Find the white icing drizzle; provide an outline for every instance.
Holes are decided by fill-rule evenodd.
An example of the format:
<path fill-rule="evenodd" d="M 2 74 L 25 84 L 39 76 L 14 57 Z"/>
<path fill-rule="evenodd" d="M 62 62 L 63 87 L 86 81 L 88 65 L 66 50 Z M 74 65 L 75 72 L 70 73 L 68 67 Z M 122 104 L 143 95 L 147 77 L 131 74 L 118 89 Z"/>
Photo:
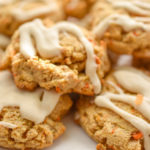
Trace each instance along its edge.
<path fill-rule="evenodd" d="M 59 12 L 58 7 L 58 6 L 54 1 L 46 0 L 37 0 L 39 1 L 35 0 L 23 0 L 19 2 L 18 6 L 11 11 L 12 15 L 19 20 L 27 20 L 39 15 L 42 15 L 48 13 L 56 12 L 58 10 Z M 29 10 L 24 10 L 23 8 L 25 7 L 23 6 L 30 5 L 28 4 L 35 1 L 36 2 L 40 1 L 46 4 L 44 6 L 40 6 L 40 7 Z"/>
<path fill-rule="evenodd" d="M 10 4 L 16 1 L 17 0 L 0 0 L 0 6 L 2 6 Z"/>
<path fill-rule="evenodd" d="M 113 87 L 114 88 L 115 88 L 118 93 L 123 93 L 123 90 L 111 81 L 107 81 L 107 83 Z"/>
<path fill-rule="evenodd" d="M 141 2 L 137 0 L 138 1 L 132 0 L 130 1 L 126 0 L 122 0 L 116 1 L 112 0 L 108 0 L 110 3 L 111 1 L 112 6 L 115 8 L 123 8 L 129 11 L 129 12 L 138 14 L 142 15 L 146 15 L 150 16 L 150 3 L 144 2 L 143 1 Z"/>
<path fill-rule="evenodd" d="M 9 44 L 10 40 L 8 37 L 2 34 L 0 34 L 0 47 L 4 48 Z"/>
<path fill-rule="evenodd" d="M 150 132 L 150 124 L 144 120 L 133 115 L 121 109 L 113 104 L 113 102 L 111 102 L 111 99 L 116 100 L 116 96 L 118 99 L 118 101 L 122 101 L 125 100 L 126 104 L 127 103 L 131 101 L 130 96 L 129 97 L 126 95 L 116 95 L 118 94 L 111 95 L 107 95 L 110 93 L 100 96 L 96 97 L 95 102 L 97 106 L 98 104 L 98 106 L 107 108 L 113 111 L 118 114 L 123 118 L 129 122 L 134 126 L 140 131 L 141 131 L 144 137 L 144 144 L 145 150 L 150 150 L 150 136 L 149 138 Z M 144 111 L 147 108 L 149 110 L 149 108 L 150 106 L 147 107 L 147 102 L 146 105 L 143 105 L 146 106 L 146 108 L 144 107 Z M 125 97 L 127 99 L 124 99 Z M 135 96 L 134 99 L 136 98 Z M 150 113 L 150 112 L 147 112 L 149 113 Z"/>
<path fill-rule="evenodd" d="M 135 19 L 136 21 L 146 23 L 150 23 L 150 17 L 134 17 L 134 21 Z"/>
<path fill-rule="evenodd" d="M 54 57 L 62 54 L 61 53 L 62 48 L 59 44 L 59 32 L 64 31 L 69 32 L 77 36 L 78 38 L 83 44 L 85 48 L 87 54 L 86 67 L 85 71 L 87 76 L 89 76 L 90 79 L 94 87 L 94 90 L 97 95 L 100 92 L 101 88 L 101 84 L 99 78 L 97 74 L 97 65 L 95 59 L 95 55 L 94 50 L 92 45 L 85 36 L 79 27 L 78 27 L 74 24 L 67 22 L 61 22 L 50 28 L 46 28 L 42 23 L 40 20 L 35 20 L 35 21 L 22 25 L 19 30 L 20 34 L 20 52 L 27 58 L 32 58 L 36 55 L 36 51 L 34 46 L 32 42 L 32 36 L 35 40 L 36 46 L 37 51 L 41 57 L 48 58 Z"/>
<path fill-rule="evenodd" d="M 131 92 L 138 93 L 140 93 L 149 98 L 150 98 L 150 77 L 146 76 L 145 74 L 138 70 L 134 69 L 130 67 L 124 67 L 124 68 L 116 70 L 114 73 L 114 76 L 119 84 L 124 88 Z"/>
<path fill-rule="evenodd" d="M 129 104 L 144 115 L 146 118 L 150 120 L 150 90 L 149 92 L 150 86 L 150 77 L 146 76 L 145 74 L 138 70 L 130 67 L 122 67 L 118 69 L 113 74 L 119 84 L 125 89 L 131 92 L 143 94 L 143 100 L 141 104 L 139 105 L 138 105 L 134 102 L 136 101 L 136 97 L 135 95 L 131 95 L 119 92 L 119 94 L 115 94 L 113 93 L 107 92 L 100 96 L 97 96 L 95 100 L 96 105 L 107 108 L 113 111 L 118 114 L 123 118 L 129 122 L 134 126 L 140 131 L 142 132 L 144 139 L 144 144 L 145 150 L 150 150 L 150 123 L 123 110 L 116 106 L 116 105 L 110 100 L 123 102 Z"/>
<path fill-rule="evenodd" d="M 142 23 L 144 22 L 135 21 L 137 20 L 126 15 L 114 14 L 106 18 L 101 22 L 93 29 L 93 33 L 97 35 L 98 37 L 102 37 L 104 33 L 108 28 L 109 26 L 113 24 L 118 25 L 119 25 L 127 32 L 137 28 L 140 28 L 146 31 L 150 31 L 150 26 L 146 24 Z"/>
<path fill-rule="evenodd" d="M 42 89 L 38 89 L 32 92 L 21 90 L 16 87 L 12 79 L 11 74 L 7 71 L 2 71 L 4 72 L 0 72 L 0 98 L 1 96 L 0 103 L 0 111 L 3 107 L 8 106 L 17 106 L 21 109 L 20 110 L 22 117 L 32 121 L 36 123 L 39 123 L 44 121 L 45 117 L 51 113 L 55 107 L 59 99 L 60 96 L 61 95 L 53 91 L 47 91 Z M 41 98 L 41 95 L 43 95 L 42 98 Z M 41 101 L 40 98 L 42 99 Z"/>
<path fill-rule="evenodd" d="M 145 2 L 140 0 L 132 0 L 134 4 L 144 9 L 148 9 L 150 12 L 150 3 L 149 2 Z"/>
<path fill-rule="evenodd" d="M 17 125 L 7 122 L 3 121 L 0 121 L 0 125 L 1 125 L 8 128 L 12 129 L 17 128 Z"/>

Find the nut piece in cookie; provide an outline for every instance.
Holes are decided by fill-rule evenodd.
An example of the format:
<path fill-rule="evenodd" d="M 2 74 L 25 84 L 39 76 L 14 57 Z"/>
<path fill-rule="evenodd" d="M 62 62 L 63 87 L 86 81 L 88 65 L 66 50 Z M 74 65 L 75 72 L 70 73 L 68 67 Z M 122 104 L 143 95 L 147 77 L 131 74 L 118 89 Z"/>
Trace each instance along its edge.
<path fill-rule="evenodd" d="M 21 90 L 16 87 L 12 79 L 11 73 L 7 71 L 2 71 L 0 74 L 0 98 L 1 96 L 0 107 L 1 110 L 0 115 L 0 146 L 7 148 L 16 149 L 39 149 L 47 147 L 53 144 L 54 140 L 64 133 L 65 129 L 64 125 L 60 121 L 63 116 L 67 113 L 72 105 L 72 101 L 68 95 L 61 95 L 55 92 L 51 91 L 47 91 L 39 88 L 32 92 L 26 91 Z"/>
<path fill-rule="evenodd" d="M 100 149 L 104 150 L 108 149 L 119 150 L 134 150 L 132 149 L 141 150 L 149 150 L 150 148 L 150 108 L 149 110 L 150 104 L 150 77 L 146 74 L 139 70 L 129 67 L 126 68 L 122 67 L 114 71 L 105 79 L 102 94 L 96 97 L 89 97 L 81 96 L 77 103 L 77 121 L 94 140 L 98 142 L 97 149 L 100 150 Z"/>
<path fill-rule="evenodd" d="M 87 95 L 94 95 L 94 93 L 100 93 L 101 89 L 101 80 L 110 67 L 109 61 L 107 55 L 106 46 L 104 42 L 97 42 L 94 37 L 89 31 L 74 24 L 67 22 L 60 22 L 56 24 L 52 25 L 51 21 L 47 22 L 45 26 L 41 20 L 35 20 L 25 24 L 20 27 L 13 37 L 11 42 L 7 49 L 0 66 L 0 68 L 7 68 L 9 65 L 13 74 L 16 85 L 20 88 L 24 88 L 29 90 L 33 90 L 38 86 L 42 87 L 48 90 L 54 88 L 58 92 L 65 92 L 63 93 L 74 92 L 79 93 Z"/>
<path fill-rule="evenodd" d="M 65 7 L 65 11 L 68 17 L 69 16 L 80 18 L 82 18 L 87 15 L 87 14 L 89 11 L 91 7 L 95 2 L 97 0 L 64 0 Z"/>
<path fill-rule="evenodd" d="M 40 18 L 42 19 L 46 18 L 50 18 L 54 21 L 59 21 L 63 19 L 64 19 L 65 15 L 64 16 L 63 4 L 61 1 L 57 0 L 9 0 L 5 2 L 2 0 L 0 0 L 0 33 L 2 33 L 11 36 L 14 32 L 20 25 L 24 23 L 32 20 L 36 18 Z"/>
<path fill-rule="evenodd" d="M 110 50 L 118 54 L 131 54 L 135 57 L 137 61 L 144 60 L 143 62 L 147 63 L 150 59 L 150 42 L 149 44 L 150 36 L 150 1 L 142 1 L 142 2 L 139 0 L 135 1 L 133 0 L 129 1 L 123 0 L 116 0 L 115 2 L 112 0 L 100 0 L 94 5 L 90 13 L 90 14 L 92 18 L 91 28 L 94 34 L 96 35 L 98 39 L 102 39 L 106 41 Z"/>

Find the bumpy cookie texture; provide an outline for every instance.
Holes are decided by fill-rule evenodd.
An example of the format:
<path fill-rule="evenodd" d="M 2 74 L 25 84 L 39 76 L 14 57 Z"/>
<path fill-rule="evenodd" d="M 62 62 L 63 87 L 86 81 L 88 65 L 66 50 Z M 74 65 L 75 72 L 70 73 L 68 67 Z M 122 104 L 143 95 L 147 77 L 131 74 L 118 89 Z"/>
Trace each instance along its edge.
<path fill-rule="evenodd" d="M 0 34 L 0 58 L 1 60 L 4 54 L 4 52 L 10 41 L 10 38 L 2 34 Z"/>
<path fill-rule="evenodd" d="M 60 98 L 60 99 L 58 103 L 55 108 L 51 114 L 52 115 L 47 116 L 44 122 L 39 124 L 35 124 L 32 122 L 28 120 L 22 118 L 18 107 L 4 107 L 1 112 L 0 115 L 0 121 L 2 121 L 10 123 L 17 126 L 16 128 L 8 128 L 4 126 L 0 125 L 0 146 L 7 148 L 16 149 L 41 149 L 50 146 L 58 137 L 64 133 L 65 129 L 64 125 L 60 122 L 60 120 L 66 113 L 70 108 L 72 106 L 72 102 L 69 96 L 65 95 Z"/>
<path fill-rule="evenodd" d="M 0 34 L 0 49 L 1 49 L 5 50 L 10 41 L 10 38 L 7 36 L 3 34 Z"/>
<path fill-rule="evenodd" d="M 149 49 L 147 49 L 142 51 L 138 51 L 134 53 L 133 54 L 133 65 L 137 67 L 142 67 L 143 69 L 143 67 L 149 70 L 150 66 L 150 61 L 149 63 L 150 58 L 149 60 L 150 56 L 150 52 Z"/>
<path fill-rule="evenodd" d="M 40 18 L 42 19 L 46 18 L 50 18 L 54 21 L 59 21 L 65 18 L 64 12 L 63 9 L 63 4 L 61 1 L 57 0 L 46 0 L 38 1 L 34 0 L 28 1 L 25 0 L 21 1 L 17 0 L 13 0 L 7 3 L 0 2 L 0 33 L 2 33 L 11 36 L 14 32 L 20 25 L 24 23 L 32 20 L 36 18 Z"/>
<path fill-rule="evenodd" d="M 97 146 L 97 150 L 108 150 L 106 149 L 115 150 L 134 150 L 132 149 L 142 150 L 143 145 L 141 143 L 143 142 L 142 139 L 138 140 L 134 139 L 133 136 L 134 134 L 139 133 L 139 131 L 127 122 L 113 112 L 107 109 L 101 108 L 100 108 L 94 104 L 91 104 L 94 102 L 90 99 L 85 97 L 82 97 L 78 102 L 77 106 L 78 108 L 78 114 L 77 114 L 79 117 L 77 121 L 85 130 L 89 135 L 90 136 L 99 143 Z M 135 112 L 133 113 L 133 108 L 121 103 L 116 103 L 119 107 L 123 109 L 128 110 L 128 112 L 132 113 L 135 115 L 142 116 Z"/>
<path fill-rule="evenodd" d="M 96 0 L 65 0 L 65 11 L 67 15 L 67 16 L 71 16 L 79 18 L 83 18 L 89 11 L 92 5 L 94 4 Z"/>
<path fill-rule="evenodd" d="M 87 54 L 84 45 L 75 35 L 68 32 L 59 32 L 59 43 L 62 48 L 61 55 L 53 57 L 46 59 L 38 55 L 33 58 L 25 58 L 20 51 L 20 45 L 19 32 L 17 31 L 13 37 L 10 45 L 9 45 L 1 63 L 0 68 L 2 69 L 10 67 L 12 71 L 16 85 L 20 88 L 23 88 L 31 90 L 35 89 L 38 86 L 42 87 L 48 90 L 54 88 L 59 92 L 75 92 L 84 94 L 89 95 L 94 95 L 94 88 L 88 77 L 85 73 L 86 64 L 87 58 Z M 94 62 L 97 66 L 97 75 L 99 79 L 103 78 L 104 74 L 109 70 L 110 66 L 109 61 L 107 56 L 106 47 L 105 43 L 96 41 L 91 33 L 84 29 L 79 28 L 84 34 L 88 41 L 92 46 L 92 48 L 95 54 Z M 51 22 L 46 21 L 46 26 L 51 26 Z"/>
<path fill-rule="evenodd" d="M 150 46 L 149 41 L 150 37 L 149 30 L 150 30 L 149 23 L 150 5 L 150 1 L 145 1 L 141 3 L 140 1 L 136 1 L 136 2 L 132 1 L 116 0 L 115 2 L 111 0 L 100 0 L 96 2 L 96 3 L 93 7 L 90 13 L 91 17 L 92 17 L 91 26 L 93 31 L 97 36 L 99 38 L 103 39 L 107 42 L 108 46 L 109 49 L 118 54 L 133 54 L 133 55 L 138 61 L 143 60 L 149 60 L 149 56 Z M 100 23 L 101 25 L 111 16 L 116 14 L 120 15 L 121 19 L 123 16 L 121 15 L 127 15 L 131 19 L 129 19 L 125 21 L 126 23 L 117 23 L 115 22 L 121 22 L 119 21 L 114 21 L 115 19 L 111 20 L 111 19 L 105 24 L 106 30 L 103 28 L 99 29 L 99 31 L 95 31 L 97 27 Z M 142 3 L 146 2 L 145 3 L 146 6 L 147 4 L 147 9 L 143 7 L 142 8 Z M 144 29 L 137 24 L 142 24 L 143 27 L 148 26 Z M 134 24 L 136 24 L 135 27 L 132 28 L 133 23 Z M 133 22 L 131 24 L 127 24 L 131 22 Z M 118 19 L 116 17 L 116 20 L 120 20 Z M 126 28 L 127 26 L 131 28 Z M 104 31 L 102 34 L 102 30 Z"/>
<path fill-rule="evenodd" d="M 93 97 L 89 97 L 81 96 L 77 103 L 77 113 L 75 118 L 77 122 L 78 123 L 83 127 L 88 134 L 90 136 L 96 141 L 100 144 L 97 145 L 97 150 L 136 150 L 144 150 L 144 141 L 147 139 L 144 139 L 142 133 L 136 128 L 116 113 L 115 112 L 110 110 L 103 107 L 100 107 L 95 104 L 94 99 Z M 105 80 L 103 84 L 104 90 L 103 88 L 103 93 L 108 92 L 115 93 L 113 94 L 118 93 L 118 87 L 120 90 L 120 86 L 112 74 L 110 74 Z M 113 105 L 114 104 L 119 108 L 132 115 L 142 119 L 148 122 L 149 124 L 149 121 L 140 113 L 131 106 L 123 102 L 117 101 L 113 101 Z M 141 102 L 139 97 L 136 101 L 137 105 L 139 106 Z M 129 94 L 129 91 L 122 89 L 126 94 Z"/>

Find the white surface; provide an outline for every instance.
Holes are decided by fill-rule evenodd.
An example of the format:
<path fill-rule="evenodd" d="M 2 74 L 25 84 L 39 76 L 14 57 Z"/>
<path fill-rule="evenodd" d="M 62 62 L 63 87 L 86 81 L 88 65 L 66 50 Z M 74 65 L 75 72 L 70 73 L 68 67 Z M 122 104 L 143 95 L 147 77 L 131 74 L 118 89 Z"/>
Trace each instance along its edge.
<path fill-rule="evenodd" d="M 69 114 L 71 115 L 66 116 L 64 120 L 63 121 L 66 127 L 66 132 L 59 138 L 55 141 L 52 147 L 45 149 L 48 150 L 95 150 L 96 148 L 96 144 L 97 146 L 96 142 L 95 142 L 89 137 L 87 135 L 82 128 L 75 124 L 73 118 L 74 118 L 73 114 Z"/>

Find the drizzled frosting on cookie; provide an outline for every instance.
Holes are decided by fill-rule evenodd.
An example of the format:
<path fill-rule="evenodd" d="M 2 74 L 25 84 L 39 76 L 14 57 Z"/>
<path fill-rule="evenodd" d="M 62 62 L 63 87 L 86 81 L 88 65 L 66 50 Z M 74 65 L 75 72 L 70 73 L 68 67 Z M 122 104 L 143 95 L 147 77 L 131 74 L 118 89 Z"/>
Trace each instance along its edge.
<path fill-rule="evenodd" d="M 17 0 L 0 0 L 0 6 L 7 5 L 12 3 L 16 1 Z"/>
<path fill-rule="evenodd" d="M 116 1 L 112 0 L 106 0 L 111 3 L 114 8 L 121 8 L 125 9 L 129 12 L 137 14 L 142 15 L 150 16 L 150 3 L 149 3 L 142 1 L 142 2 L 139 0 L 114 0 Z"/>
<path fill-rule="evenodd" d="M 13 129 L 17 127 L 17 125 L 7 122 L 3 121 L 0 121 L 0 127 L 1 125 L 7 128 Z"/>
<path fill-rule="evenodd" d="M 57 9 L 59 12 L 58 7 L 58 6 L 54 0 L 23 0 L 20 2 L 19 3 L 16 8 L 14 8 L 11 12 L 13 16 L 19 20 L 27 20 L 39 15 L 42 15 L 48 13 L 56 12 Z M 24 8 L 25 6 L 30 4 L 31 3 L 33 2 L 39 2 L 43 3 L 43 6 L 42 6 L 35 8 L 34 8 L 30 10 L 24 10 Z"/>
<path fill-rule="evenodd" d="M 107 30 L 110 25 L 112 25 L 112 24 L 121 26 L 126 32 L 130 31 L 134 29 L 140 28 L 146 31 L 150 31 L 150 25 L 144 23 L 144 21 L 140 20 L 140 21 L 135 18 L 135 19 L 130 17 L 126 15 L 116 14 L 112 14 L 114 15 L 109 16 L 106 18 L 101 22 L 93 29 L 93 33 L 99 37 L 101 38 L 106 30 Z"/>
<path fill-rule="evenodd" d="M 20 90 L 16 87 L 10 74 L 9 71 L 4 71 L 0 72 L 0 98 L 1 96 L 0 103 L 0 111 L 3 107 L 8 106 L 17 106 L 21 109 L 20 110 L 22 117 L 23 117 L 36 123 L 39 123 L 44 121 L 45 117 L 51 113 L 55 107 L 59 99 L 60 95 L 60 94 L 57 93 L 52 91 L 48 91 L 41 89 L 37 89 L 37 90 L 32 92 L 21 90 Z M 3 123 L 1 122 L 0 122 L 1 125 Z M 5 123 L 5 125 L 9 125 L 7 124 Z"/>
<path fill-rule="evenodd" d="M 150 121 L 150 78 L 140 71 L 132 68 L 120 68 L 113 73 L 113 75 L 119 84 L 125 89 L 133 93 L 139 93 L 143 95 L 143 100 L 141 104 L 139 105 L 137 105 L 135 101 L 136 101 L 137 96 L 133 94 L 132 95 L 120 92 L 119 94 L 115 94 L 113 93 L 107 92 L 101 95 L 96 97 L 95 102 L 98 106 L 107 108 L 113 111 L 129 122 L 134 126 L 140 131 L 142 132 L 144 139 L 144 144 L 145 150 L 149 150 L 150 148 L 150 123 L 144 120 L 125 111 L 116 106 L 111 100 L 116 101 L 118 101 L 126 103 L 130 105 L 140 112 Z M 120 91 L 118 90 L 117 90 L 118 92 Z"/>
<path fill-rule="evenodd" d="M 97 94 L 99 93 L 101 89 L 101 85 L 97 73 L 97 65 L 95 60 L 95 56 L 94 49 L 92 45 L 85 36 L 82 31 L 79 27 L 71 23 L 67 22 L 62 22 L 58 23 L 50 28 L 46 28 L 42 23 L 40 20 L 35 20 L 35 21 L 22 25 L 19 30 L 20 34 L 20 52 L 27 58 L 32 58 L 38 53 L 41 57 L 45 58 L 49 58 L 61 55 L 61 52 L 62 48 L 59 43 L 59 33 L 62 31 L 70 32 L 74 35 L 81 41 L 85 48 L 87 54 L 86 67 L 85 71 L 87 75 L 90 79 L 94 87 L 95 93 Z M 36 46 L 36 50 L 33 43 L 32 38 L 34 38 Z"/>
<path fill-rule="evenodd" d="M 111 85 L 118 93 L 124 93 L 123 90 L 114 83 L 110 81 L 107 81 L 107 84 Z"/>
<path fill-rule="evenodd" d="M 49 13 L 54 13 L 52 12 L 60 11 L 58 7 L 58 4 L 54 1 L 56 0 L 0 0 L 0 6 L 9 5 L 15 3 L 15 7 L 10 10 L 11 14 L 17 19 L 22 21 L 32 19 L 32 18 L 37 16 L 42 15 Z M 41 3 L 41 6 L 38 6 L 37 8 L 29 9 L 31 10 L 26 10 L 23 8 L 31 4 L 32 3 Z"/>
<path fill-rule="evenodd" d="M 150 98 L 150 77 L 147 76 L 142 72 L 138 70 L 131 68 L 126 67 L 123 69 L 118 69 L 118 70 L 114 72 L 114 76 L 119 84 L 125 89 L 131 92 L 136 93 L 140 93 L 145 96 L 149 98 Z"/>
<path fill-rule="evenodd" d="M 149 25 L 150 21 L 150 17 L 134 17 L 134 20 L 145 23 L 148 23 Z"/>

